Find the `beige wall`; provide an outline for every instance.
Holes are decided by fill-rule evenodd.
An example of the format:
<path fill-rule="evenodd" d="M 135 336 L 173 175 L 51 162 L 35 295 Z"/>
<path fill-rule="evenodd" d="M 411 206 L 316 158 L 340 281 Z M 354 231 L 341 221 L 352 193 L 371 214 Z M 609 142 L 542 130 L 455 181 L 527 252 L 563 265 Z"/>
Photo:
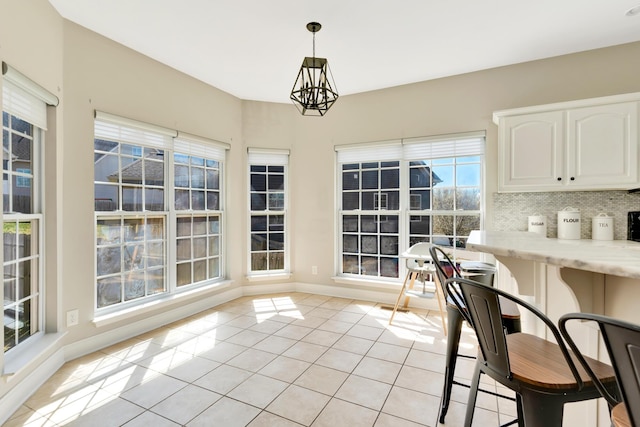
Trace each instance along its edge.
<path fill-rule="evenodd" d="M 229 277 L 236 287 L 246 285 L 247 247 L 246 147 L 290 148 L 290 194 L 291 282 L 332 286 L 335 269 L 335 170 L 334 145 L 350 143 L 481 130 L 487 130 L 487 209 L 491 215 L 491 193 L 496 190 L 497 130 L 491 119 L 493 110 L 640 91 L 640 43 L 571 55 L 361 94 L 341 97 L 325 118 L 301 117 L 292 105 L 243 101 L 202 83 L 69 22 L 62 20 L 46 0 L 0 0 L 0 58 L 60 97 L 47 147 L 47 278 L 48 324 L 51 330 L 66 330 L 62 320 L 67 310 L 79 309 L 80 325 L 70 328 L 62 344 L 71 345 L 111 331 L 117 340 L 123 325 L 134 325 L 167 308 L 96 329 L 92 322 L 94 301 L 93 130 L 93 113 L 95 109 L 226 142 L 231 145 L 227 164 L 227 211 L 226 248 Z M 0 383 L 0 399 L 19 382 L 21 377 Z M 311 266 L 318 266 L 318 276 L 311 275 Z M 254 292 L 263 285 L 252 283 Z"/>

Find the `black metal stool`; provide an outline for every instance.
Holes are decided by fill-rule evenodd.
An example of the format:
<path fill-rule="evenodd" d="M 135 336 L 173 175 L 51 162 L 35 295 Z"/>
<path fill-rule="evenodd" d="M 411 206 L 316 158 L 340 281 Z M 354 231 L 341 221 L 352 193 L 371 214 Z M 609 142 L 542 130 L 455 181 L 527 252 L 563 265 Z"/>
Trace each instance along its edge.
<path fill-rule="evenodd" d="M 439 422 L 444 424 L 446 414 L 448 410 L 453 384 L 470 388 L 468 384 L 460 383 L 454 379 L 457 357 L 475 359 L 475 357 L 458 354 L 459 344 L 463 322 L 466 320 L 470 322 L 468 316 L 460 311 L 450 297 L 447 297 L 447 322 L 448 328 L 444 385 L 439 412 Z M 437 277 L 441 286 L 447 278 L 469 276 L 471 279 L 492 287 L 496 268 L 491 264 L 476 262 L 462 262 L 459 270 L 455 264 L 441 248 L 433 246 L 430 251 L 436 269 Z M 521 332 L 520 314 L 516 305 L 509 301 L 505 301 L 502 314 L 503 324 L 508 333 Z M 483 390 L 481 391 L 501 397 L 506 397 Z"/>

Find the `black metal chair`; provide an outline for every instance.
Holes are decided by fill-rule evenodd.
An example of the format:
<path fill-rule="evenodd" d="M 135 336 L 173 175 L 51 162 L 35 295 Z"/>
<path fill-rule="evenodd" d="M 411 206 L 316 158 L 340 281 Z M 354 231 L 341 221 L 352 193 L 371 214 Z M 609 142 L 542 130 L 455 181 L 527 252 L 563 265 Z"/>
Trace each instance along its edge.
<path fill-rule="evenodd" d="M 529 427 L 562 427 L 564 403 L 600 398 L 600 392 L 587 373 L 574 363 L 558 329 L 551 320 L 535 307 L 501 290 L 463 278 L 450 278 L 444 283 L 454 302 L 464 301 L 467 313 L 476 332 L 480 349 L 472 382 L 464 425 L 470 427 L 472 423 L 480 378 L 483 373 L 516 393 L 518 425 Z M 501 300 L 510 300 L 542 321 L 556 342 L 550 341 L 528 333 L 506 333 L 501 319 Z M 615 385 L 615 376 L 612 368 L 608 365 L 593 359 L 587 359 L 595 375 L 606 386 Z"/>
<path fill-rule="evenodd" d="M 458 301 L 458 304 L 454 303 L 444 287 L 444 282 L 450 277 L 462 277 L 462 273 L 441 247 L 433 246 L 429 250 L 436 269 L 436 278 L 446 298 L 447 322 L 448 327 L 444 385 L 439 412 L 439 423 L 445 423 L 445 417 L 448 411 L 453 385 L 468 387 L 470 385 L 459 382 L 454 379 L 457 357 L 476 359 L 475 357 L 463 355 L 458 353 L 462 327 L 464 320 L 471 324 L 466 309 L 459 310 L 458 306 L 464 307 L 463 301 Z M 507 301 L 502 317 L 504 325 L 509 333 L 521 331 L 520 314 L 516 305 Z M 493 281 L 493 274 L 484 278 L 486 285 L 491 286 Z"/>
<path fill-rule="evenodd" d="M 640 427 L 640 326 L 606 316 L 587 313 L 569 313 L 559 318 L 559 328 L 563 336 L 581 364 L 590 376 L 609 406 L 613 425 L 617 427 L 629 426 L 634 427 Z M 571 320 L 597 322 L 616 376 L 618 390 L 613 391 L 604 385 L 594 373 L 593 369 L 575 343 L 567 329 L 567 323 Z"/>

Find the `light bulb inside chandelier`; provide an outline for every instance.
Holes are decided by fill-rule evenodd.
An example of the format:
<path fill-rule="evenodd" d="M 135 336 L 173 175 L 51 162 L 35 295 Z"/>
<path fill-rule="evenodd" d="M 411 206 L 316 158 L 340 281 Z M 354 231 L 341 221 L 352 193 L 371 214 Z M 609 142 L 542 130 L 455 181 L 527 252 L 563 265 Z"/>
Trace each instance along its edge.
<path fill-rule="evenodd" d="M 335 84 L 326 58 L 319 58 L 315 57 L 315 33 L 321 29 L 321 24 L 315 22 L 307 23 L 307 29 L 313 33 L 313 57 L 305 57 L 293 87 L 290 97 L 300 112 L 304 115 L 324 116 L 328 110 L 335 102 L 339 96 L 335 89 Z"/>

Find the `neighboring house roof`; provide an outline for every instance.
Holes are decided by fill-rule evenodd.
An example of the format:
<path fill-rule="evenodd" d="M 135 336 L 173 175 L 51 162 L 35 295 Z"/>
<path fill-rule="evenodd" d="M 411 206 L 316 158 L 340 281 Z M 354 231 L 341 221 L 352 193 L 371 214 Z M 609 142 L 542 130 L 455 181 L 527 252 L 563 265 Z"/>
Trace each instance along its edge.
<path fill-rule="evenodd" d="M 137 183 L 143 183 L 143 160 L 164 160 L 164 153 L 154 150 L 143 158 L 139 158 L 132 163 L 124 167 L 121 172 L 122 182 Z M 164 162 L 160 161 L 146 161 L 144 167 L 144 183 L 148 185 L 159 184 L 163 184 L 165 179 L 164 166 Z M 110 181 L 115 182 L 118 180 L 118 174 L 117 171 L 107 177 Z"/>

